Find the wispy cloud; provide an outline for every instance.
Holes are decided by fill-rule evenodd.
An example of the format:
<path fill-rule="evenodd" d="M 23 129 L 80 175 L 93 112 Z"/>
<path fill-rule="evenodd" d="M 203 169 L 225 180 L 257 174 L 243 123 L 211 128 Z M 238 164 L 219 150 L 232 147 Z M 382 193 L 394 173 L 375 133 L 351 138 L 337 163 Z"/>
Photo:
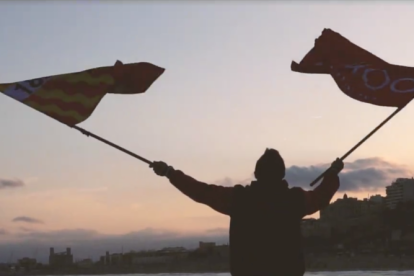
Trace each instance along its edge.
<path fill-rule="evenodd" d="M 206 231 L 206 233 L 214 235 L 224 236 L 228 235 L 229 231 L 229 229 L 227 228 L 217 228 L 213 229 L 210 229 Z"/>
<path fill-rule="evenodd" d="M 14 222 L 20 222 L 32 224 L 44 224 L 44 222 L 35 218 L 24 216 L 20 216 L 15 218 L 11 221 Z"/>
<path fill-rule="evenodd" d="M 19 227 L 19 230 L 23 232 L 33 232 L 34 230 L 30 228 L 24 227 Z"/>
<path fill-rule="evenodd" d="M 17 188 L 25 186 L 25 184 L 22 180 L 16 179 L 0 179 L 0 189 Z"/>
<path fill-rule="evenodd" d="M 34 176 L 32 177 L 23 178 L 23 181 L 25 185 L 30 185 L 39 181 L 39 178 Z"/>
<path fill-rule="evenodd" d="M 96 193 L 107 192 L 108 190 L 108 188 L 106 187 L 98 187 L 94 188 L 81 188 L 76 190 L 76 192 L 81 193 Z"/>

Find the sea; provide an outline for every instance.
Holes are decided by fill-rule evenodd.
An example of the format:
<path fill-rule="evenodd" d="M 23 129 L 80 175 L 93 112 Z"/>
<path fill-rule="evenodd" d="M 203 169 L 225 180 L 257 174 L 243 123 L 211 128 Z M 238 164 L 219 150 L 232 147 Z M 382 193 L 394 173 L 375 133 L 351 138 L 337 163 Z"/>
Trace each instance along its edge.
<path fill-rule="evenodd" d="M 309 272 L 304 275 L 306 276 L 414 276 L 414 271 L 349 271 L 343 272 Z M 174 274 L 162 273 L 160 274 L 129 274 L 119 275 L 121 274 L 113 275 L 100 275 L 103 276 L 161 276 L 230 276 L 229 273 L 177 273 Z M 75 275 L 78 276 L 88 276 L 86 275 Z M 66 276 L 71 276 L 70 274 Z M 99 276 L 98 274 L 94 276 Z"/>

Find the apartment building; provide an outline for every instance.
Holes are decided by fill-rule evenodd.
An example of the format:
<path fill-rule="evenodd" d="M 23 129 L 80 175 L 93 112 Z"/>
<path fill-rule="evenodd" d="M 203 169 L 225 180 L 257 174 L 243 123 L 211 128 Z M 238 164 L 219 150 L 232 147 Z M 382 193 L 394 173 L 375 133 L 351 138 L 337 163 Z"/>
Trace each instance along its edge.
<path fill-rule="evenodd" d="M 396 207 L 398 203 L 403 203 L 409 201 L 414 201 L 414 179 L 412 178 L 397 178 L 391 185 L 386 187 L 386 204 L 387 208 L 392 209 Z"/>

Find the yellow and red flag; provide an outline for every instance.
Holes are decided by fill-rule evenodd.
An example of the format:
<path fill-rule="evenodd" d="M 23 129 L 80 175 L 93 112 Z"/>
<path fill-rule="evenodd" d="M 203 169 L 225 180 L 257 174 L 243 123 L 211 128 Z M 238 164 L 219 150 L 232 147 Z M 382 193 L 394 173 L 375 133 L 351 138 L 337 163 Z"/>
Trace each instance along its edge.
<path fill-rule="evenodd" d="M 124 64 L 118 60 L 114 66 L 100 67 L 78 72 L 51 76 L 11 83 L 0 84 L 0 92 L 37 110 L 69 126 L 73 126 L 86 120 L 93 112 L 101 100 L 107 93 L 118 94 L 134 94 L 143 93 L 161 76 L 165 69 L 146 62 Z"/>

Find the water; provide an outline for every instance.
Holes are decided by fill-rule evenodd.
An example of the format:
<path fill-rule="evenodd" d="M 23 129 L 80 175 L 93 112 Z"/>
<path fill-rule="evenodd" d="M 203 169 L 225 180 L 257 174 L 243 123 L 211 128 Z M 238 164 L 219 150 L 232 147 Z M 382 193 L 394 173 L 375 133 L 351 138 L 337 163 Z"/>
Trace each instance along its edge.
<path fill-rule="evenodd" d="M 345 272 L 309 272 L 304 275 L 307 276 L 414 276 L 414 271 L 349 271 Z M 100 275 L 103 276 L 230 276 L 230 273 L 205 273 L 203 274 L 199 273 L 195 274 L 191 273 L 179 273 L 173 274 L 164 273 L 160 274 L 127 274 L 119 275 L 121 274 L 113 275 Z M 88 276 L 86 275 L 75 275 L 78 276 Z M 71 276 L 70 274 L 66 276 Z M 99 276 L 98 274 L 94 276 Z"/>

